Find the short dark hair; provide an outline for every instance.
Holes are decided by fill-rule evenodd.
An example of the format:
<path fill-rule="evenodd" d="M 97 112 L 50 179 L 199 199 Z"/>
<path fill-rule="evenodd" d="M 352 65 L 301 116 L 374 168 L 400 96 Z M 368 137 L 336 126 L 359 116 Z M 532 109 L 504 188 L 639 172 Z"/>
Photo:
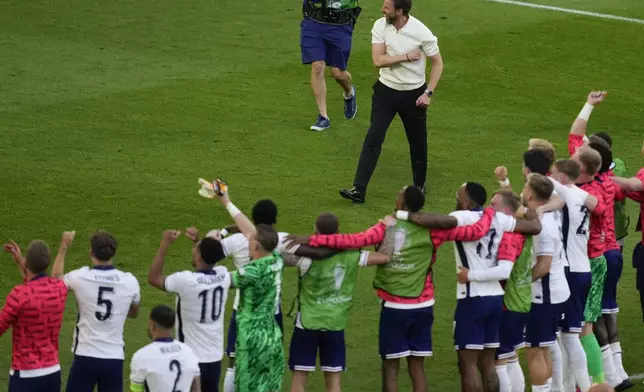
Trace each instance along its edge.
<path fill-rule="evenodd" d="M 272 226 L 264 224 L 260 224 L 256 226 L 255 240 L 260 243 L 263 248 L 268 252 L 272 252 L 277 246 L 279 241 L 277 233 Z"/>
<path fill-rule="evenodd" d="M 612 148 L 612 146 L 613 142 L 611 137 L 608 133 L 604 132 L 597 132 L 590 136 L 595 136 L 602 139 Z"/>
<path fill-rule="evenodd" d="M 317 217 L 315 225 L 319 233 L 324 235 L 335 234 L 339 232 L 339 222 L 337 216 L 331 213 L 323 212 Z"/>
<path fill-rule="evenodd" d="M 560 172 L 565 174 L 570 180 L 575 181 L 580 176 L 581 172 L 581 167 L 579 163 L 571 159 L 559 159 L 555 164 L 556 169 Z"/>
<path fill-rule="evenodd" d="M 601 165 L 598 171 L 599 173 L 603 173 L 608 172 L 613 161 L 612 151 L 607 147 L 607 143 L 603 142 L 598 143 L 594 141 L 589 144 L 589 147 L 597 151 L 600 155 L 602 159 Z"/>
<path fill-rule="evenodd" d="M 478 205 L 476 206 L 482 206 L 486 203 L 487 197 L 487 193 L 483 185 L 479 183 L 473 182 L 467 182 L 465 186 L 466 191 L 470 199 Z"/>
<path fill-rule="evenodd" d="M 30 244 L 27 250 L 26 255 L 26 268 L 30 271 L 35 274 L 39 274 L 44 273 L 47 269 L 51 261 L 51 257 L 50 250 L 48 246 L 44 241 L 38 240 L 33 240 Z"/>
<path fill-rule="evenodd" d="M 528 184 L 534 193 L 535 197 L 538 201 L 546 201 L 550 199 L 554 190 L 554 185 L 550 179 L 544 175 L 534 173 L 529 176 L 528 180 Z"/>
<path fill-rule="evenodd" d="M 583 168 L 588 175 L 594 176 L 598 171 L 602 165 L 602 157 L 600 153 L 596 150 L 592 148 L 588 147 L 581 147 L 577 152 L 580 161 L 583 166 Z"/>
<path fill-rule="evenodd" d="M 253 207 L 252 212 L 252 219 L 255 225 L 261 224 L 274 225 L 277 221 L 277 215 L 278 213 L 276 204 L 271 200 L 266 199 L 258 201 Z"/>
<path fill-rule="evenodd" d="M 395 10 L 401 9 L 402 10 L 404 15 L 408 15 L 412 7 L 412 1 L 410 0 L 393 0 Z"/>
<path fill-rule="evenodd" d="M 504 205 L 514 212 L 518 210 L 521 205 L 521 199 L 519 195 L 511 191 L 506 190 L 502 190 L 495 193 L 497 195 L 501 196 L 503 201 Z"/>
<path fill-rule="evenodd" d="M 425 201 L 425 196 L 423 193 L 421 188 L 417 186 L 407 186 L 403 193 L 404 199 L 404 203 L 407 208 L 410 212 L 417 212 L 423 208 Z"/>
<path fill-rule="evenodd" d="M 524 153 L 523 159 L 525 167 L 531 171 L 529 172 L 545 175 L 548 173 L 551 166 L 553 162 L 550 157 L 553 156 L 548 152 L 539 148 L 529 150 Z"/>
<path fill-rule="evenodd" d="M 201 257 L 206 264 L 213 265 L 226 257 L 223 247 L 220 241 L 214 238 L 210 237 L 205 237 L 199 241 L 198 246 L 199 253 Z"/>
<path fill-rule="evenodd" d="M 114 236 L 107 232 L 103 231 L 99 231 L 92 236 L 90 240 L 91 247 L 92 253 L 97 260 L 102 261 L 107 261 L 111 260 L 114 256 L 116 252 L 117 248 L 117 242 Z"/>
<path fill-rule="evenodd" d="M 166 329 L 171 329 L 174 327 L 176 315 L 173 309 L 166 305 L 156 305 L 151 311 L 150 315 L 150 319 L 156 323 L 159 327 Z"/>

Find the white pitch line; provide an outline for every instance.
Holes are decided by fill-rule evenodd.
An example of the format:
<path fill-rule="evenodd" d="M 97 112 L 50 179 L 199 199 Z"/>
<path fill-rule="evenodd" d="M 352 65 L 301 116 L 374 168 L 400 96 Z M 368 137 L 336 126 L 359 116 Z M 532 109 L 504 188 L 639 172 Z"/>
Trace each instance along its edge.
<path fill-rule="evenodd" d="M 493 2 L 523 6 L 532 8 L 543 9 L 568 13 L 595 17 L 622 21 L 641 24 L 644 24 L 644 20 L 613 15 L 579 10 L 550 6 L 518 1 L 510 0 L 487 0 Z"/>
<path fill-rule="evenodd" d="M 628 377 L 632 380 L 639 380 L 644 379 L 644 373 L 638 373 L 640 374 L 635 374 Z"/>

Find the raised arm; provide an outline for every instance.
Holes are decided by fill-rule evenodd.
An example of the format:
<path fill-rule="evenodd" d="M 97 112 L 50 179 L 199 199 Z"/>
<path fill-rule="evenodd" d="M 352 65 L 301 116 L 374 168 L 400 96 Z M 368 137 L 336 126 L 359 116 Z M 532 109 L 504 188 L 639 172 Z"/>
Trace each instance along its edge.
<path fill-rule="evenodd" d="M 53 278 L 62 278 L 64 274 L 64 262 L 66 254 L 68 248 L 72 243 L 75 236 L 75 231 L 67 231 L 63 233 L 60 246 L 58 250 L 57 255 L 53 264 L 51 273 Z"/>
<path fill-rule="evenodd" d="M 588 94 L 586 103 L 572 125 L 569 135 L 569 141 L 568 146 L 570 155 L 574 154 L 577 148 L 583 144 L 583 137 L 585 136 L 589 119 L 594 107 L 603 101 L 607 95 L 607 91 L 592 91 Z"/>
<path fill-rule="evenodd" d="M 149 284 L 152 286 L 165 291 L 165 281 L 166 277 L 163 272 L 164 262 L 170 245 L 180 236 L 181 232 L 174 230 L 167 230 L 164 231 L 160 245 L 156 253 L 152 264 L 149 270 L 148 279 Z"/>
<path fill-rule="evenodd" d="M 499 183 L 500 190 L 508 191 L 512 191 L 512 187 L 508 176 L 508 169 L 504 166 L 500 166 L 495 169 L 495 175 Z"/>
<path fill-rule="evenodd" d="M 251 234 L 255 234 L 256 230 L 254 225 L 251 220 L 246 217 L 230 200 L 228 195 L 228 191 L 226 189 L 219 197 L 220 202 L 228 211 L 231 216 L 234 220 L 236 225 L 240 232 L 247 236 Z"/>
<path fill-rule="evenodd" d="M 10 254 L 15 262 L 19 269 L 22 279 L 25 280 L 27 276 L 26 268 L 25 264 L 26 262 L 24 258 L 21 253 L 19 245 L 13 240 L 9 240 L 9 242 L 3 245 L 4 251 Z"/>

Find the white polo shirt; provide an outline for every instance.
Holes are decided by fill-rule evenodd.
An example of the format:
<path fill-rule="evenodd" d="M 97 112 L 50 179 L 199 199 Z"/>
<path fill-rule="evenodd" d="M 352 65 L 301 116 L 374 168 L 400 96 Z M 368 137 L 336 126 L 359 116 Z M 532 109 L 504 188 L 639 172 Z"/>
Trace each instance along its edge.
<path fill-rule="evenodd" d="M 400 91 L 414 90 L 422 86 L 426 80 L 426 58 L 439 54 L 438 39 L 422 22 L 410 15 L 406 24 L 399 30 L 387 22 L 385 17 L 378 19 L 374 24 L 372 31 L 372 44 L 379 44 L 384 43 L 386 47 L 386 54 L 390 56 L 403 55 L 414 50 L 421 50 L 424 54 L 419 60 L 410 62 L 406 61 L 387 67 L 380 68 L 380 82 L 393 89 Z"/>

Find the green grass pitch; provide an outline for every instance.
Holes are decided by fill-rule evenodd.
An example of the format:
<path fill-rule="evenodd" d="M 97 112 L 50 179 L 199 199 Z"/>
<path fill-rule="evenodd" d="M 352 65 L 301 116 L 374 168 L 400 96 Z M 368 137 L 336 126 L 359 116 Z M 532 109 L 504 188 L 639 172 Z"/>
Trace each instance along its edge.
<path fill-rule="evenodd" d="M 299 40 L 300 1 L 164 0 L 150 1 L 0 0 L 0 240 L 14 239 L 24 246 L 33 238 L 43 238 L 56 250 L 62 230 L 77 230 L 77 238 L 68 255 L 67 270 L 88 264 L 88 236 L 99 227 L 114 232 L 120 243 L 116 264 L 139 277 L 142 287 L 142 316 L 125 324 L 127 358 L 147 342 L 146 317 L 153 304 L 172 303 L 172 297 L 151 288 L 144 281 L 163 229 L 196 226 L 203 231 L 231 223 L 224 209 L 197 196 L 197 178 L 221 176 L 229 181 L 232 199 L 246 212 L 260 198 L 272 197 L 279 206 L 279 229 L 295 233 L 308 233 L 318 212 L 331 210 L 339 215 L 343 231 L 359 231 L 393 210 L 396 191 L 412 180 L 407 145 L 399 119 L 390 128 L 365 206 L 354 206 L 337 197 L 338 188 L 350 186 L 369 118 L 371 87 L 378 76 L 370 57 L 370 28 L 380 13 L 380 0 L 362 0 L 363 12 L 355 29 L 350 68 L 358 89 L 359 115 L 351 122 L 343 119 L 341 90 L 328 78 L 329 112 L 334 126 L 324 134 L 307 131 L 317 113 L 308 82 L 310 69 L 300 64 Z M 590 130 L 609 130 L 615 141 L 615 155 L 623 159 L 632 175 L 643 163 L 639 153 L 643 133 L 644 29 L 643 25 L 476 0 L 416 0 L 412 12 L 437 34 L 446 69 L 429 111 L 429 211 L 451 212 L 457 187 L 467 180 L 477 180 L 494 190 L 493 167 L 506 164 L 515 183 L 519 183 L 521 154 L 531 136 L 552 140 L 563 157 L 569 128 L 591 88 L 608 89 L 610 97 L 592 114 Z M 380 388 L 377 328 L 379 305 L 370 285 L 374 270 L 363 270 L 360 275 L 347 334 L 348 370 L 343 377 L 345 391 L 374 391 Z M 458 391 L 459 379 L 451 340 L 456 278 L 451 245 L 441 249 L 435 269 L 436 295 L 433 359 L 426 361 L 430 390 Z M 621 311 L 619 321 L 625 368 L 632 374 L 644 372 L 641 317 L 630 259 L 638 234 L 629 234 L 619 292 Z M 541 0 L 537 3 L 644 19 L 644 4 L 638 0 Z M 76 306 L 70 295 L 60 342 L 63 373 L 69 372 Z M 168 273 L 191 267 L 188 239 L 175 243 L 165 269 Z M 0 299 L 20 280 L 8 255 L 1 255 Z M 9 332 L 0 339 L 0 386 L 8 382 L 11 340 Z M 288 311 L 297 288 L 296 273 L 285 272 L 283 306 Z M 310 391 L 323 391 L 323 377 L 318 372 L 310 379 Z M 403 365 L 399 390 L 411 390 Z M 293 319 L 285 318 L 287 348 Z M 629 209 L 634 225 L 636 205 L 629 202 Z M 286 372 L 283 390 L 289 389 L 290 373 Z"/>

